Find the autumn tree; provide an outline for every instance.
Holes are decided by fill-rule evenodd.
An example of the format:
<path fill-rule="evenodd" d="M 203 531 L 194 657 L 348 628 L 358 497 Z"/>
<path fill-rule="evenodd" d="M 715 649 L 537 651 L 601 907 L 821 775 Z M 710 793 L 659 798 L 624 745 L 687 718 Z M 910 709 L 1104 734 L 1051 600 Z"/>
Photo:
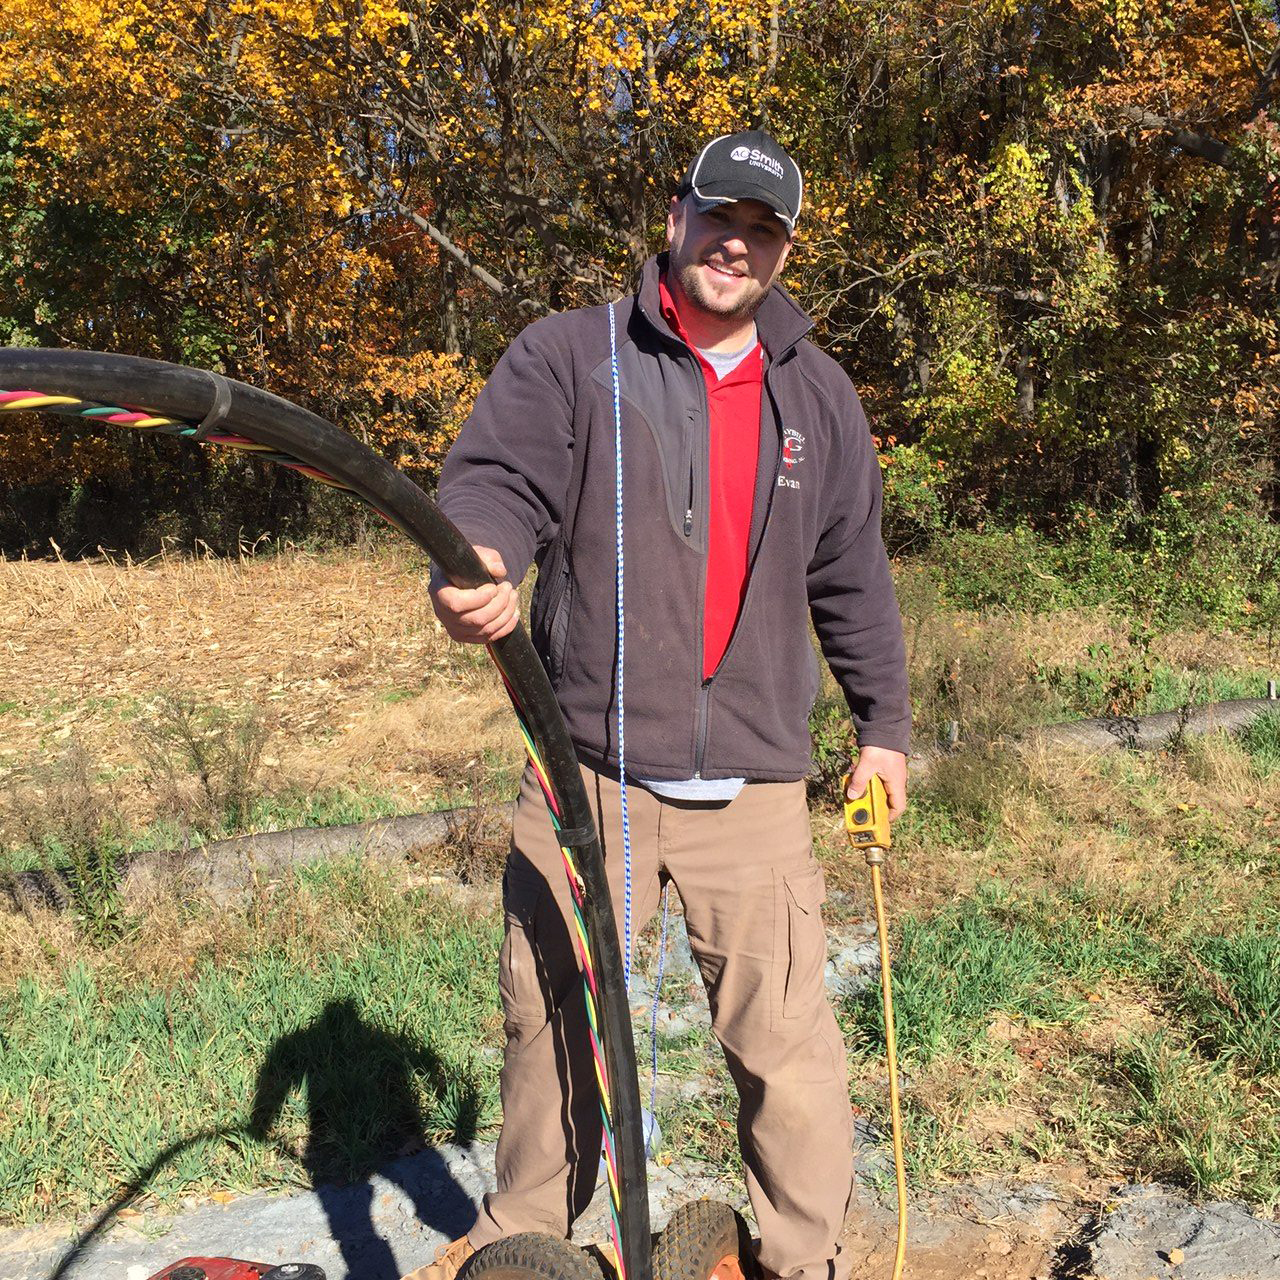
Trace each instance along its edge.
<path fill-rule="evenodd" d="M 7 55 L 0 168 L 6 329 L 11 340 L 106 346 L 224 368 L 331 415 L 428 480 L 488 368 L 522 325 L 544 312 L 614 296 L 658 243 L 666 201 L 683 160 L 707 135 L 764 123 L 805 160 L 808 202 L 790 280 L 819 323 L 815 335 L 854 375 L 883 442 L 893 519 L 938 528 L 948 520 L 1029 519 L 1054 532 L 1094 510 L 1113 513 L 1125 538 L 1186 497 L 1276 485 L 1278 159 L 1276 10 L 1264 0 L 1074 0 L 1051 6 L 1002 0 L 778 0 L 624 4 L 272 0 L 268 3 L 0 0 Z M 10 481 L 135 474 L 147 459 L 139 442 L 71 441 L 0 436 Z"/>

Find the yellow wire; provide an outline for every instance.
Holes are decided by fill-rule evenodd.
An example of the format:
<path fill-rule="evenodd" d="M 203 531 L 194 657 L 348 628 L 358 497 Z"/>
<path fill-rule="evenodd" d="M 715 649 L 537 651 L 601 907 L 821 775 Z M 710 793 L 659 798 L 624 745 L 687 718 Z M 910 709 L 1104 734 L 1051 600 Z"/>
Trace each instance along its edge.
<path fill-rule="evenodd" d="M 892 1135 L 898 1210 L 897 1248 L 892 1280 L 900 1280 L 904 1268 L 907 1242 L 907 1198 L 899 1094 L 895 1028 L 893 1013 L 889 948 L 879 864 L 873 861 L 870 865 L 881 963 L 881 981 L 885 1023 Z"/>

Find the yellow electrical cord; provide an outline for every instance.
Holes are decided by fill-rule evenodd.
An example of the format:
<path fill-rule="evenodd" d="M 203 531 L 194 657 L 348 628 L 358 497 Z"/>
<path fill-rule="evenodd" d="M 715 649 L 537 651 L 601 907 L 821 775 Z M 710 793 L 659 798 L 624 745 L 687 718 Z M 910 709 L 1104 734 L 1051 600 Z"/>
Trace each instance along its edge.
<path fill-rule="evenodd" d="M 897 1244 L 892 1280 L 900 1280 L 905 1263 L 907 1236 L 907 1203 L 899 1092 L 895 1029 L 892 999 L 890 957 L 880 869 L 891 843 L 887 799 L 881 779 L 872 774 L 866 793 L 851 801 L 847 797 L 849 777 L 844 778 L 845 824 L 851 845 L 863 852 L 871 873 L 881 968 L 881 981 L 885 1026 L 892 1138 L 897 1193 L 898 1223 Z"/>

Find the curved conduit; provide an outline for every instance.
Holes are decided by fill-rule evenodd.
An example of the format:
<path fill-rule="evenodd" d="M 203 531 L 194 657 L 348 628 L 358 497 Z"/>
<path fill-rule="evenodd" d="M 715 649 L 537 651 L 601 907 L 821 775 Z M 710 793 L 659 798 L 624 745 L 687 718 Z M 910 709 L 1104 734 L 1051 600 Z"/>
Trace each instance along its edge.
<path fill-rule="evenodd" d="M 470 545 L 415 483 L 375 452 L 329 422 L 277 396 L 217 374 L 141 358 L 80 351 L 0 348 L 0 412 L 41 411 L 249 451 L 363 499 L 423 550 L 455 585 L 470 588 L 492 581 Z M 582 932 L 578 942 L 601 1100 L 619 1280 L 651 1280 L 651 1252 L 643 1134 L 634 1047 L 619 944 L 600 843 L 572 745 L 544 669 L 522 625 L 489 648 L 508 690 L 561 843 Z"/>

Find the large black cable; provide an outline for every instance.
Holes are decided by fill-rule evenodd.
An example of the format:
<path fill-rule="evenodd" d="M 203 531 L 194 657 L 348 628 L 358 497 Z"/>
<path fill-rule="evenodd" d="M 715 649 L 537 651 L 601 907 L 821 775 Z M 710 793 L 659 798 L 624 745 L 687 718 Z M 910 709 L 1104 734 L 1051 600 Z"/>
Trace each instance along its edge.
<path fill-rule="evenodd" d="M 0 388 L 67 395 L 105 404 L 144 406 L 150 412 L 201 425 L 192 438 L 201 439 L 213 431 L 234 432 L 316 469 L 341 482 L 384 514 L 460 587 L 471 588 L 493 581 L 469 543 L 414 482 L 367 446 L 324 419 L 280 397 L 237 381 L 183 366 L 135 357 L 82 351 L 0 348 Z M 613 1123 L 621 1206 L 622 1260 L 628 1280 L 651 1280 L 651 1251 L 643 1129 L 634 1046 L 621 953 L 599 836 L 576 756 L 546 672 L 522 624 L 492 646 L 510 682 L 550 779 L 563 826 L 572 830 L 572 845 L 583 883 L 585 914 L 599 986 L 599 1015 L 613 1104 Z"/>

